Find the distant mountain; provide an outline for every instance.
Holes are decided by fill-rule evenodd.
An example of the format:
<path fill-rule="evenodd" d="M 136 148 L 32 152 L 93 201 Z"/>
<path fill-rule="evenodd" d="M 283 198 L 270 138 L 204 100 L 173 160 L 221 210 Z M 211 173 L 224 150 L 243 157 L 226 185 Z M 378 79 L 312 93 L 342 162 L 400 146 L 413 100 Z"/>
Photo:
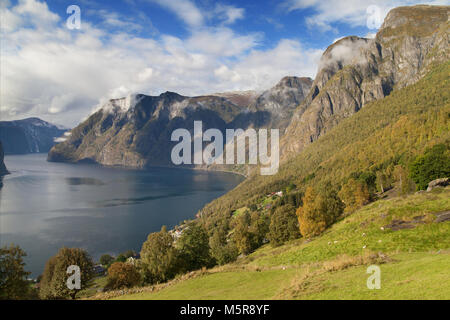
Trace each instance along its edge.
<path fill-rule="evenodd" d="M 192 97 L 182 96 L 176 93 L 167 92 L 155 97 L 143 95 L 136 95 L 110 101 L 73 130 L 67 140 L 55 146 L 49 153 L 48 161 L 63 161 L 74 162 L 87 161 L 96 162 L 104 165 L 142 168 L 153 165 L 171 166 L 172 162 L 170 158 L 172 149 L 176 142 L 171 142 L 171 135 L 174 130 L 180 128 L 188 129 L 192 134 L 194 121 L 203 121 L 203 131 L 215 127 L 223 132 L 227 129 L 268 128 L 279 128 L 284 129 L 297 106 L 305 97 L 311 86 L 313 80 L 305 78 L 287 77 L 273 88 L 258 95 L 253 92 L 239 92 L 215 94 L 206 96 Z"/>
<path fill-rule="evenodd" d="M 46 153 L 56 144 L 55 139 L 60 138 L 68 130 L 58 126 L 54 125 L 37 118 L 28 118 L 28 119 L 13 121 L 0 121 L 0 139 L 3 144 L 5 154 L 17 154 L 40 153 Z"/>
<path fill-rule="evenodd" d="M 9 173 L 4 163 L 4 153 L 2 145 L 2 143 L 0 140 L 0 177 L 5 175 Z M 0 184 L 1 186 L 1 182 L 0 180 Z"/>

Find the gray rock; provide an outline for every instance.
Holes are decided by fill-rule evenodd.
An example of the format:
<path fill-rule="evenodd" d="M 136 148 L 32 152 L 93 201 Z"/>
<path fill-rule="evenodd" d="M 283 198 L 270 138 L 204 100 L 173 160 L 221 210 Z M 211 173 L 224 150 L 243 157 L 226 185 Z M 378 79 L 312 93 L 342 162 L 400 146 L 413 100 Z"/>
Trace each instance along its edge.
<path fill-rule="evenodd" d="M 429 192 L 438 187 L 445 187 L 449 185 L 450 183 L 450 179 L 448 178 L 440 178 L 442 179 L 438 179 L 431 181 L 428 185 L 427 192 Z"/>

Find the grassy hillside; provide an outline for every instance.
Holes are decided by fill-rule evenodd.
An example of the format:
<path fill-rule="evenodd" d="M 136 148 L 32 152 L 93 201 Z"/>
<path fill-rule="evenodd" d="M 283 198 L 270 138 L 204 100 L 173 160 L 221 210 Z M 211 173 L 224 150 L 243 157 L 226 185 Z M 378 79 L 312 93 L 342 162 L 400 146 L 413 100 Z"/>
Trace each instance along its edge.
<path fill-rule="evenodd" d="M 281 165 L 279 172 L 273 176 L 254 175 L 230 192 L 209 204 L 202 211 L 207 219 L 214 219 L 214 217 L 260 201 L 261 196 L 271 192 L 275 192 L 292 183 L 303 189 L 310 185 L 317 185 L 325 180 L 329 180 L 340 186 L 352 173 L 366 171 L 374 173 L 391 165 L 401 164 L 406 165 L 416 156 L 423 153 L 427 148 L 439 143 L 450 144 L 450 61 L 433 68 L 431 72 L 416 84 L 393 92 L 386 98 L 369 104 L 353 116 L 345 120 L 317 141 L 306 148 L 301 154 Z"/>
<path fill-rule="evenodd" d="M 448 299 L 450 295 L 450 279 L 448 275 L 448 266 L 450 262 L 450 220 L 442 221 L 445 214 L 448 218 L 450 207 L 450 188 L 448 188 L 375 202 L 342 219 L 321 236 L 309 241 L 302 239 L 294 241 L 280 247 L 264 246 L 252 254 L 232 264 L 205 271 L 200 271 L 165 284 L 152 287 L 132 289 L 139 293 L 124 295 L 124 291 L 98 295 L 92 298 L 99 299 L 111 298 L 122 299 L 320 299 Z M 381 269 L 381 290 L 368 290 L 365 282 L 369 276 L 366 272 L 367 266 L 372 264 L 379 265 Z"/>

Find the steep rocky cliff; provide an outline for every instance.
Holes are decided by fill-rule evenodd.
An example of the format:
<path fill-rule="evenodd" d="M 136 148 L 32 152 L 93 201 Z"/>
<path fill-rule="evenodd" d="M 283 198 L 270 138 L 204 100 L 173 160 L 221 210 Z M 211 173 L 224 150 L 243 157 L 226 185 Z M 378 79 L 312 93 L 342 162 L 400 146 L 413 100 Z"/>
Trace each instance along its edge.
<path fill-rule="evenodd" d="M 448 15 L 450 7 L 440 6 L 422 6 L 402 7 L 391 10 L 387 16 L 375 39 L 367 39 L 356 37 L 348 37 L 340 40 L 330 46 L 322 56 L 317 76 L 307 97 L 294 113 L 292 120 L 281 143 L 282 158 L 286 159 L 303 150 L 305 146 L 315 141 L 343 119 L 349 117 L 363 108 L 365 104 L 389 95 L 391 91 L 415 83 L 427 72 L 432 64 L 448 60 L 450 56 L 448 35 L 449 29 Z"/>
<path fill-rule="evenodd" d="M 223 132 L 227 129 L 268 128 L 278 128 L 285 129 L 293 112 L 311 88 L 312 80 L 306 78 L 286 77 L 273 88 L 259 95 L 252 92 L 235 92 L 196 97 L 186 97 L 175 93 L 167 92 L 157 97 L 142 95 L 132 95 L 126 98 L 111 100 L 79 126 L 72 130 L 66 141 L 55 146 L 49 153 L 48 161 L 67 161 L 72 162 L 89 161 L 111 166 L 122 166 L 140 168 L 153 165 L 171 165 L 171 151 L 176 142 L 171 142 L 171 135 L 174 130 L 180 128 L 188 129 L 192 135 L 194 121 L 203 121 L 203 132 L 210 128 L 216 128 Z"/>

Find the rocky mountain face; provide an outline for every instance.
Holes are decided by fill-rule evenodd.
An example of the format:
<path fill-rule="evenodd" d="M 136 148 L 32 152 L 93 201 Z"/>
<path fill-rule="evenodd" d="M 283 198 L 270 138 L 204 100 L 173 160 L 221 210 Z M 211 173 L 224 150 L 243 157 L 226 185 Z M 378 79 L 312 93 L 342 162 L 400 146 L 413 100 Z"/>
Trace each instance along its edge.
<path fill-rule="evenodd" d="M 66 130 L 37 118 L 30 118 L 28 119 L 13 121 L 0 121 L 0 139 L 3 143 L 4 150 L 5 154 L 16 154 L 39 153 L 46 153 L 56 144 L 55 140 L 63 135 Z"/>
<path fill-rule="evenodd" d="M 187 97 L 171 92 L 167 92 L 155 97 L 143 95 L 135 95 L 110 101 L 81 124 L 71 131 L 66 141 L 55 146 L 49 153 L 48 160 L 73 162 L 88 161 L 110 166 L 121 166 L 139 168 L 155 165 L 171 166 L 171 150 L 177 142 L 171 142 L 171 135 L 174 130 L 181 128 L 189 130 L 193 137 L 194 121 L 203 121 L 203 132 L 211 128 L 220 129 L 224 134 L 226 129 L 271 128 L 285 128 L 292 113 L 310 90 L 312 79 L 287 77 L 273 88 L 260 94 L 253 92 L 235 92 L 196 97 Z"/>
<path fill-rule="evenodd" d="M 302 151 L 304 147 L 318 139 L 343 119 L 351 116 L 370 102 L 387 96 L 393 90 L 407 86 L 416 82 L 429 70 L 432 64 L 448 60 L 450 56 L 449 49 L 449 35 L 448 6 L 421 6 L 401 7 L 392 10 L 387 16 L 375 39 L 368 39 L 356 37 L 347 37 L 336 42 L 329 47 L 322 56 L 318 73 L 311 90 L 303 102 L 295 111 L 291 121 L 281 142 L 282 159 L 288 159 L 291 155 Z"/>
<path fill-rule="evenodd" d="M 9 173 L 4 163 L 4 153 L 1 141 L 0 142 L 0 177 L 5 175 Z M 1 181 L 0 183 L 1 185 Z"/>

